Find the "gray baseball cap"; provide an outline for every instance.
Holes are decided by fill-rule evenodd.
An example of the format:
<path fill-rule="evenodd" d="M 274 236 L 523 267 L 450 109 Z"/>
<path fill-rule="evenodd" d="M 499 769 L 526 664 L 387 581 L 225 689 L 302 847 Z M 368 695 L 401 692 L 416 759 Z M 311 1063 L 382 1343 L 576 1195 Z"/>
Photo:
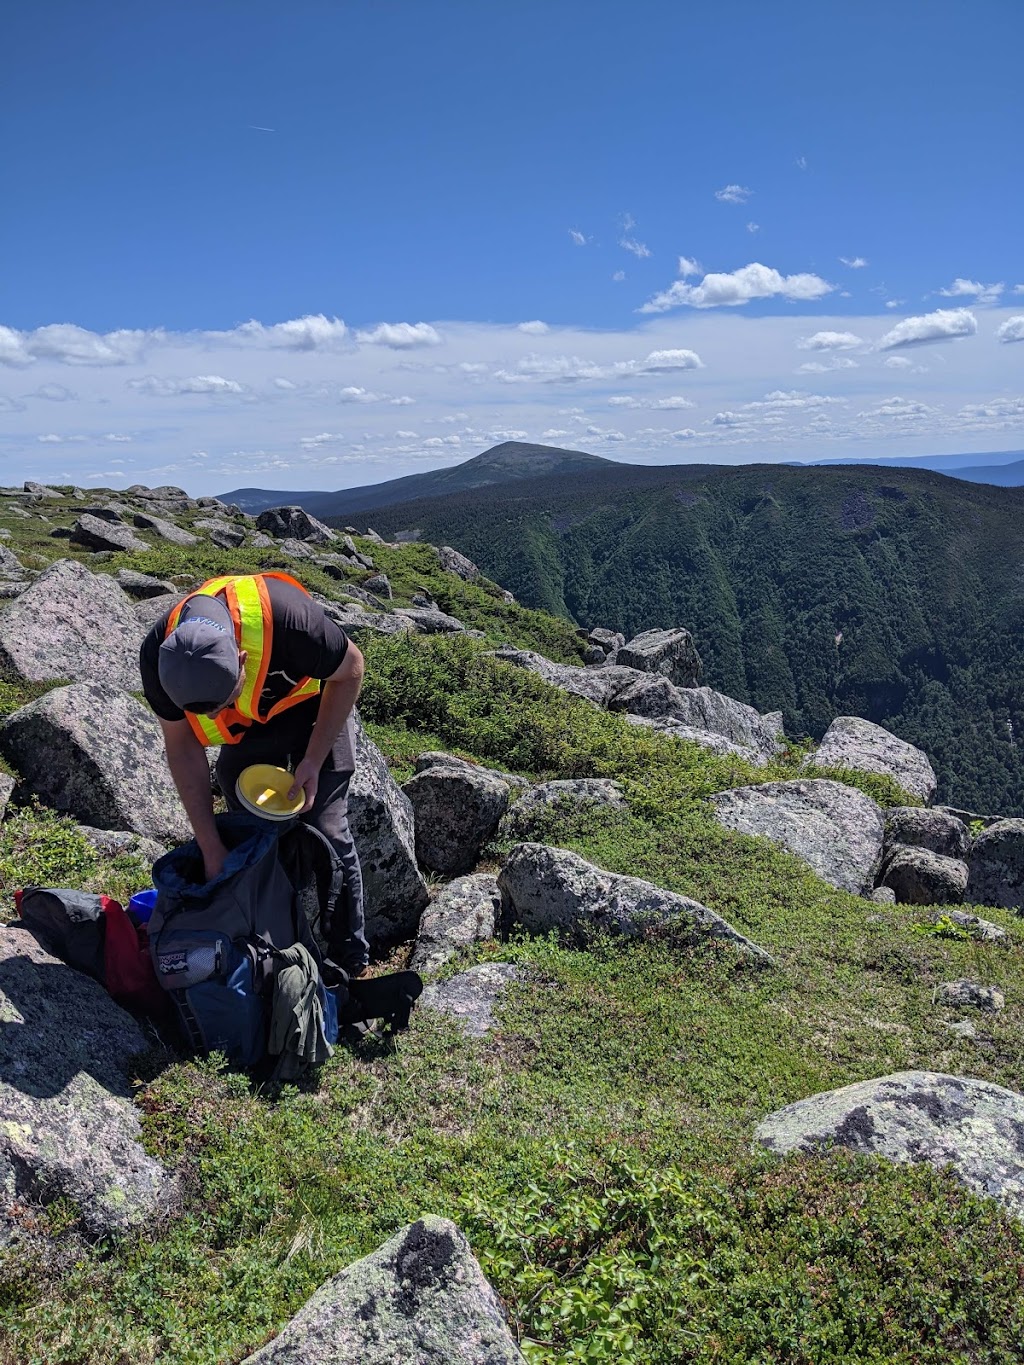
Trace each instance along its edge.
<path fill-rule="evenodd" d="M 158 674 L 161 685 L 172 702 L 183 710 L 196 714 L 204 714 L 221 709 L 236 688 L 239 675 L 239 652 L 230 613 L 223 602 L 213 596 L 195 595 L 187 600 L 176 627 L 159 647 Z"/>

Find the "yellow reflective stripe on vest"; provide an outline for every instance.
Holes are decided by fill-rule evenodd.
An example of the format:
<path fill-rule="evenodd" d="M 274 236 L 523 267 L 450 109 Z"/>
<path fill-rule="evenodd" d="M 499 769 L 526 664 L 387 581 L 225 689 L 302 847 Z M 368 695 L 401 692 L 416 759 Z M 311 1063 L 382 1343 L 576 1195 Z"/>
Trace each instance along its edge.
<path fill-rule="evenodd" d="M 251 720 L 258 719 L 258 707 L 266 670 L 264 656 L 265 629 L 262 597 L 253 575 L 235 578 L 231 584 L 237 599 L 237 610 L 241 628 L 239 648 L 247 653 L 243 687 L 235 706 L 240 714 Z"/>

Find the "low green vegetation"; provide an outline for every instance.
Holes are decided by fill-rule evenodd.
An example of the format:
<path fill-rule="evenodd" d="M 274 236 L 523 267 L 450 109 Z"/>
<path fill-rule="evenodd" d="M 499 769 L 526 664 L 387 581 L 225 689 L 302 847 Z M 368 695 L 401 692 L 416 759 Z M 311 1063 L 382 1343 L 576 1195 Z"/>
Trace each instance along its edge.
<path fill-rule="evenodd" d="M 316 1080 L 270 1093 L 218 1064 L 151 1055 L 139 1061 L 137 1092 L 146 1149 L 179 1171 L 182 1204 L 163 1225 L 110 1245 L 80 1242 L 66 1207 L 37 1213 L 54 1240 L 0 1249 L 0 1361 L 5 1365 L 221 1365 L 240 1360 L 273 1334 L 324 1280 L 425 1211 L 455 1218 L 501 1296 L 531 1365 L 600 1362 L 815 1365 L 1017 1365 L 1024 1332 L 1024 1230 L 990 1201 L 967 1192 L 945 1173 L 836 1154 L 778 1160 L 752 1150 L 753 1127 L 775 1107 L 832 1087 L 915 1067 L 953 1072 L 1024 1090 L 1024 942 L 1019 919 L 1000 909 L 982 912 L 1009 931 L 1009 947 L 946 931 L 920 907 L 875 906 L 823 884 L 796 858 L 715 824 L 706 798 L 718 789 L 805 773 L 800 745 L 763 770 L 630 725 L 489 656 L 499 637 L 573 658 L 572 627 L 508 608 L 484 586 L 442 584 L 424 547 L 392 552 L 369 546 L 405 598 L 420 587 L 488 637 L 369 638 L 363 711 L 370 733 L 402 778 L 420 751 L 441 747 L 534 777 L 613 776 L 623 783 L 625 810 L 553 809 L 535 824 L 532 836 L 702 901 L 768 950 L 778 966 L 759 968 L 721 941 L 688 942 L 669 930 L 644 942 L 599 940 L 582 950 L 546 937 L 479 944 L 444 970 L 491 958 L 517 963 L 524 975 L 501 1005 L 497 1033 L 475 1043 L 448 1020 L 421 1011 L 396 1045 L 341 1046 Z M 31 880 L 127 893 L 142 868 L 98 858 L 66 819 L 26 806 L 0 826 L 0 876 L 5 894 Z M 977 1014 L 974 1040 L 948 1031 L 958 1013 L 935 1003 L 935 987 L 962 976 L 1000 987 L 1007 999 L 1000 1014 Z M 888 803 L 908 798 L 870 775 L 835 773 Z M 173 551 L 153 550 L 152 572 L 186 572 Z M 499 837 L 483 858 L 493 866 L 509 845 Z"/>

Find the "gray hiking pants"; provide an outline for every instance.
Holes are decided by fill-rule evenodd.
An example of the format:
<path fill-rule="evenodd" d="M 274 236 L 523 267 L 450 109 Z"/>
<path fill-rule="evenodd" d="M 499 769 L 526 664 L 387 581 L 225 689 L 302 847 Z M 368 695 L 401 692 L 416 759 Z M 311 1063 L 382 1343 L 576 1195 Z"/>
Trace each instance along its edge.
<path fill-rule="evenodd" d="M 347 794 L 355 766 L 354 722 L 351 718 L 339 734 L 320 771 L 318 790 L 313 807 L 302 818 L 322 832 L 332 843 L 345 869 L 344 891 L 337 908 L 331 943 L 332 958 L 350 974 L 358 973 L 367 963 L 369 949 L 365 934 L 362 875 L 348 821 Z M 217 780 L 229 809 L 242 809 L 235 792 L 237 778 L 244 768 L 255 763 L 268 763 L 293 769 L 304 756 L 319 709 L 319 697 L 288 709 L 265 724 L 252 724 L 238 744 L 220 746 L 216 768 Z"/>

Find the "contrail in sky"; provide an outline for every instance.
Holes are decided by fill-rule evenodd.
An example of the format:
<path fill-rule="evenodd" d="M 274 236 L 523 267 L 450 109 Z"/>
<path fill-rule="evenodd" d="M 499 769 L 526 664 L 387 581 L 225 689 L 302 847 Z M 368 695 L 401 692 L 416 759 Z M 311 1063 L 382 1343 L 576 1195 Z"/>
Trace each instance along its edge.
<path fill-rule="evenodd" d="M 276 129 L 272 128 L 255 125 L 248 125 L 249 128 L 256 131 L 262 131 L 270 133 L 276 132 Z"/>

